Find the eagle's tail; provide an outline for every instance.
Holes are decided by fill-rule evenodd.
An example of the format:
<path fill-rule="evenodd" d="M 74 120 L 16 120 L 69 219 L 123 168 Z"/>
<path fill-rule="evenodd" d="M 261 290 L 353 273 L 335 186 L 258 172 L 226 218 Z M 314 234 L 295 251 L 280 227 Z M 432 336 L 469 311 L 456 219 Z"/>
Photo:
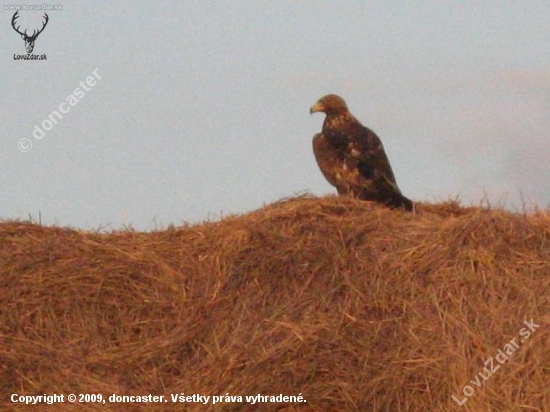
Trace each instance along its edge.
<path fill-rule="evenodd" d="M 389 206 L 393 209 L 401 208 L 407 211 L 413 211 L 414 209 L 414 205 L 412 201 L 399 193 L 394 196 L 388 203 Z"/>
<path fill-rule="evenodd" d="M 381 175 L 382 178 L 376 180 L 376 186 L 379 192 L 383 194 L 383 198 L 388 199 L 385 203 L 391 208 L 394 209 L 401 208 L 407 211 L 414 211 L 414 205 L 412 201 L 406 197 L 402 195 L 394 179 L 390 179 L 385 175 Z"/>

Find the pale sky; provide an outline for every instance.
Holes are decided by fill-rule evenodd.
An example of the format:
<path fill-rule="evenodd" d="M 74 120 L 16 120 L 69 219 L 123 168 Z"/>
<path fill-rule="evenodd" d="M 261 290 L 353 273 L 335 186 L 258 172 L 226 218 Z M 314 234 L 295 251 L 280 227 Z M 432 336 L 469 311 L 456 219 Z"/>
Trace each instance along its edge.
<path fill-rule="evenodd" d="M 547 208 L 550 203 L 550 3 L 546 1 L 234 1 L 64 1 L 57 3 L 40 0 L 37 4 L 63 4 L 63 10 L 48 10 L 49 22 L 35 42 L 33 54 L 48 56 L 42 61 L 14 60 L 14 55 L 26 55 L 25 43 L 10 25 L 14 10 L 0 9 L 0 80 L 1 84 L 0 219 L 29 219 L 86 229 L 132 227 L 145 230 L 251 211 L 281 198 L 305 192 L 320 196 L 335 192 L 319 171 L 311 151 L 311 137 L 322 128 L 323 114 L 309 115 L 309 107 L 324 94 L 335 93 L 345 98 L 353 114 L 381 137 L 403 194 L 416 201 L 440 202 L 458 196 L 465 205 L 477 204 L 485 197 L 512 210 L 526 206 Z M 100 79 L 74 104 L 40 140 L 32 136 L 35 125 L 40 126 L 96 68 Z M 21 11 L 17 24 L 31 32 L 41 27 L 43 11 Z M 23 138 L 23 148 L 33 147 L 26 153 L 17 148 Z M 3 0 L 3 6 L 17 3 Z"/>

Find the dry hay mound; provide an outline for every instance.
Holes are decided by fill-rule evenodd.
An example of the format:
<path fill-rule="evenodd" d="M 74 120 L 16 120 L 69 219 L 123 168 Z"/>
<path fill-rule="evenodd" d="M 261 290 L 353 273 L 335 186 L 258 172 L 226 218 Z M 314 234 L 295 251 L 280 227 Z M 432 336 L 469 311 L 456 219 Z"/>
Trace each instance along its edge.
<path fill-rule="evenodd" d="M 10 401 L 11 395 L 73 394 L 140 395 L 200 394 L 206 396 L 241 395 L 244 402 L 225 402 L 214 405 L 162 403 L 150 404 L 80 403 L 83 410 L 234 410 L 475 411 L 550 410 L 550 396 L 547 387 L 550 377 L 550 216 L 544 212 L 514 214 L 498 209 L 464 208 L 453 202 L 436 205 L 421 204 L 416 214 L 393 211 L 351 199 L 303 197 L 282 201 L 245 215 L 229 217 L 216 222 L 143 233 L 128 230 L 109 233 L 96 233 L 18 222 L 0 223 L 0 409 L 25 411 L 46 409 L 45 405 L 30 406 Z M 519 346 L 488 380 L 478 378 L 488 359 L 507 349 L 512 338 Z M 245 395 L 302 395 L 308 402 L 248 404 Z M 531 319 L 539 326 L 521 343 L 520 332 Z M 47 410 L 72 409 L 67 401 Z M 466 401 L 460 408 L 452 396 Z"/>

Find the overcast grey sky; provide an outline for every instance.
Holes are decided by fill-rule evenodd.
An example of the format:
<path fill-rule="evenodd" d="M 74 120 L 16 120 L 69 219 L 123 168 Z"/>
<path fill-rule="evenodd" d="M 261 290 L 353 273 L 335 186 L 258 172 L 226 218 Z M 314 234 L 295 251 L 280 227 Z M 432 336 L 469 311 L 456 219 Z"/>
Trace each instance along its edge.
<path fill-rule="evenodd" d="M 26 55 L 24 40 L 10 27 L 14 11 L 2 8 L 0 30 L 1 134 L 0 219 L 42 218 L 42 222 L 84 228 L 132 226 L 141 230 L 250 211 L 281 198 L 305 191 L 319 196 L 334 192 L 317 168 L 311 149 L 311 138 L 321 128 L 323 114 L 309 115 L 309 107 L 323 94 L 336 93 L 345 98 L 352 113 L 381 137 L 403 193 L 414 200 L 434 202 L 458 196 L 464 204 L 478 203 L 486 193 L 492 202 L 505 201 L 508 208 L 521 208 L 521 196 L 528 205 L 546 208 L 550 202 L 550 2 L 546 1 L 212 1 L 61 1 L 63 11 L 48 11 L 49 23 L 36 40 L 33 55 L 47 54 L 47 61 L 14 60 L 14 55 Z M 39 141 L 32 133 L 96 69 L 100 77 L 67 112 Z M 21 11 L 18 21 L 22 28 L 41 28 L 43 11 Z M 33 147 L 26 153 L 17 148 L 22 138 Z M 17 3 L 3 0 L 3 6 Z"/>

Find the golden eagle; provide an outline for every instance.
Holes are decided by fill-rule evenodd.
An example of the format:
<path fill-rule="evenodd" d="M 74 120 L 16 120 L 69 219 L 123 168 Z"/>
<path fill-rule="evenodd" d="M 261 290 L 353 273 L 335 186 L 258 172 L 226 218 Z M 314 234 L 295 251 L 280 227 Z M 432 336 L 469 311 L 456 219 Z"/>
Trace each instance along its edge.
<path fill-rule="evenodd" d="M 413 211 L 413 204 L 411 200 L 403 196 L 397 185 L 395 178 L 381 141 L 373 131 L 364 126 L 350 113 L 344 100 L 336 95 L 330 94 L 321 98 L 310 108 L 310 113 L 322 112 L 326 114 L 321 133 L 316 134 L 313 139 L 313 148 L 316 160 L 325 177 L 337 190 L 340 195 L 349 195 L 363 200 L 374 201 L 384 204 L 392 208 L 403 208 L 408 211 Z"/>

